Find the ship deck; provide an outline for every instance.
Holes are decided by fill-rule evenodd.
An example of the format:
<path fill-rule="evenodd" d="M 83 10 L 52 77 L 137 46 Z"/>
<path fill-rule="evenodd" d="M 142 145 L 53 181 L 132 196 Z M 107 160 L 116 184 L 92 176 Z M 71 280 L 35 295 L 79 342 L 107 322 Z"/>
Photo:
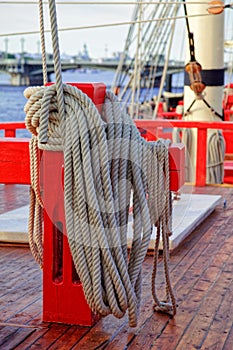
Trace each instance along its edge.
<path fill-rule="evenodd" d="M 233 230 L 233 187 L 227 186 L 193 187 L 192 193 L 221 195 L 222 199 L 212 213 L 176 248 L 171 253 L 170 261 L 171 279 L 178 305 L 176 316 L 173 318 L 167 315 L 153 311 L 153 303 L 150 285 L 153 257 L 148 254 L 143 265 L 142 304 L 137 328 L 129 328 L 127 316 L 120 320 L 110 316 L 100 319 L 93 327 L 86 327 L 42 322 L 41 314 L 42 310 L 42 272 L 35 262 L 27 245 L 0 245 L 0 259 L 1 263 L 0 278 L 0 346 L 1 350 L 20 349 L 79 349 L 83 350 L 98 349 L 134 349 L 158 349 L 171 350 L 175 349 L 186 350 L 194 349 L 231 350 L 233 342 Z M 0 185 L 0 214 L 27 204 L 28 198 L 28 186 Z M 163 287 L 162 272 L 162 256 L 160 256 L 159 273 L 157 287 L 160 291 Z"/>

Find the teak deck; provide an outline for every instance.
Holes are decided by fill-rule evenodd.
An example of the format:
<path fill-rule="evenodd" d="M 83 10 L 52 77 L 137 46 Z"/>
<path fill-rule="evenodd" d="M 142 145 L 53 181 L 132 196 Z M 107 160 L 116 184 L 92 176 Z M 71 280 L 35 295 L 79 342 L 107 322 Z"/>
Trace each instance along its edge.
<path fill-rule="evenodd" d="M 127 349 L 139 350 L 144 349 L 180 350 L 201 349 L 218 350 L 222 349 L 229 350 L 233 349 L 233 218 L 233 187 L 214 187 L 193 188 L 193 193 L 221 194 L 223 199 L 216 209 L 178 248 L 171 252 L 170 266 L 171 272 L 171 278 L 178 304 L 177 315 L 173 318 L 153 311 L 153 303 L 151 294 L 150 281 L 153 256 L 147 256 L 143 265 L 142 302 L 138 327 L 129 329 L 127 316 L 119 320 L 111 316 L 102 319 L 92 327 L 83 327 L 68 325 L 48 323 L 42 323 L 41 318 L 42 302 L 41 271 L 33 259 L 28 247 L 17 247 L 2 245 L 0 249 L 0 259 L 1 263 L 0 276 L 0 349 L 5 350 L 15 349 L 19 350 L 32 349 L 79 349 L 83 350 L 98 349 L 122 350 Z M 158 290 L 163 286 L 162 275 L 162 263 L 159 267 L 160 271 L 157 284 Z M 0 212 L 8 210 L 1 205 Z M 2 196 L 5 190 L 1 186 L 0 191 Z M 222 205 L 226 198 L 226 208 Z"/>

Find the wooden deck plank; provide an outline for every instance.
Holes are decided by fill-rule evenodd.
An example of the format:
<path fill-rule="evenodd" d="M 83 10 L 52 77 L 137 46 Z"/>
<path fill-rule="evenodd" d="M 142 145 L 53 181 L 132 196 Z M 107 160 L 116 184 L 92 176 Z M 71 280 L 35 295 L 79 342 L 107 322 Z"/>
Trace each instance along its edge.
<path fill-rule="evenodd" d="M 153 317 L 153 315 L 157 315 L 159 317 L 161 324 L 167 323 L 168 315 L 155 314 L 153 310 L 153 305 L 154 303 L 152 298 L 150 282 L 151 278 L 152 266 L 151 262 L 153 257 L 147 257 L 143 265 L 142 300 L 141 307 L 141 311 L 138 319 L 138 323 L 137 327 L 133 328 L 129 328 L 127 315 L 123 318 L 119 320 L 115 319 L 112 315 L 102 319 L 94 326 L 90 330 L 85 337 L 73 349 L 96 349 L 96 347 L 100 348 L 109 349 L 117 349 L 115 350 L 125 349 L 130 342 L 134 339 L 138 332 L 140 331 L 147 319 Z M 158 274 L 161 275 L 163 270 L 162 266 L 159 266 Z M 160 332 L 158 328 L 158 335 Z"/>
<path fill-rule="evenodd" d="M 50 350 L 65 350 L 73 348 L 75 344 L 77 344 L 80 340 L 89 330 L 90 329 L 86 327 L 72 326 L 50 347 Z"/>
<path fill-rule="evenodd" d="M 29 186 L 27 185 L 9 185 L 0 184 L 0 199 L 1 197 L 0 206 L 0 214 L 4 213 L 8 211 L 13 210 L 21 206 L 27 205 L 29 202 Z"/>
<path fill-rule="evenodd" d="M 207 298 L 207 294 L 214 284 L 218 274 L 221 274 L 221 266 L 223 266 L 227 257 L 226 251 L 232 251 L 232 247 L 228 241 L 222 246 L 222 250 L 219 250 L 219 241 L 215 245 L 210 239 L 210 243 L 207 249 L 203 253 L 204 255 L 199 256 L 193 268 L 191 268 L 187 271 L 187 275 L 183 275 L 183 283 L 180 284 L 179 290 L 177 290 L 177 286 L 175 286 L 180 301 L 177 315 L 176 315 L 175 319 L 170 322 L 158 341 L 154 344 L 154 349 L 160 348 L 158 349 L 176 348 L 182 336 L 187 334 L 191 323 L 197 312 L 200 304 Z M 194 343 L 193 335 L 189 334 L 189 339 Z M 188 345 L 181 344 L 183 345 L 179 349 L 186 349 Z M 199 332 L 201 328 L 201 324 L 196 322 Z M 216 268 L 218 264 L 220 264 L 220 268 Z M 178 265 L 176 270 L 180 271 Z M 228 258 L 230 262 L 232 258 Z M 216 300 L 213 304 L 216 305 Z M 214 245 L 216 249 L 213 249 Z"/>
<path fill-rule="evenodd" d="M 63 336 L 64 333 L 68 331 L 70 327 L 69 325 L 57 324 L 52 324 L 50 325 L 52 326 L 48 327 L 47 332 L 43 333 L 34 343 L 30 345 L 30 350 L 39 349 L 47 349 L 51 347 L 57 340 Z"/>
<path fill-rule="evenodd" d="M 9 318 L 7 322 L 9 322 L 27 325 L 35 326 L 35 327 L 41 324 L 41 315 L 42 301 L 40 295 L 39 298 L 35 300 L 35 301 L 28 305 L 23 309 L 22 309 L 18 312 L 16 312 Z M 30 299 L 28 302 L 30 303 Z M 40 310 L 39 314 L 38 310 Z"/>
<path fill-rule="evenodd" d="M 1 251 L 0 259 L 0 263 L 5 261 L 6 258 L 9 258 L 9 263 L 11 263 L 13 261 L 17 261 L 18 257 L 22 255 L 28 256 L 27 255 L 27 248 L 26 250 L 18 249 L 20 247 L 6 246 L 3 243 L 0 247 Z M 2 263 L 2 268 L 6 268 L 5 267 Z M 3 249 L 1 249 L 1 248 L 5 248 Z"/>
<path fill-rule="evenodd" d="M 170 316 L 166 315 L 161 316 L 161 315 L 157 313 L 153 313 L 151 317 L 135 335 L 130 342 L 128 346 L 128 349 L 133 350 L 139 350 L 143 349 L 147 350 L 151 349 L 152 344 L 156 341 L 156 339 L 160 337 L 160 335 L 166 327 L 170 320 Z M 115 348 L 116 350 L 117 348 L 117 343 Z"/>
<path fill-rule="evenodd" d="M 188 284 L 187 282 L 194 282 L 194 275 L 190 276 L 190 280 L 188 281 L 186 275 L 189 276 L 189 272 L 193 264 L 197 263 L 198 258 L 199 258 L 208 245 L 205 236 L 196 234 L 193 237 L 196 243 L 197 248 L 196 250 L 196 254 L 194 255 L 193 251 L 188 248 L 187 252 L 184 257 L 184 250 L 180 248 L 173 252 L 171 259 L 172 264 L 171 279 L 175 287 L 176 294 L 178 295 L 177 302 L 182 301 L 185 296 L 187 297 L 192 289 L 192 283 L 188 290 L 184 291 L 184 287 Z M 131 343 L 129 348 L 135 349 L 145 347 L 149 349 L 154 343 L 156 349 L 158 345 L 155 340 L 159 337 L 166 325 L 163 323 L 160 330 L 156 332 L 154 328 L 154 322 L 160 322 L 160 320 L 154 320 L 157 318 L 157 314 L 155 314 L 149 319 L 148 319 L 143 328 L 141 328 L 139 335 L 135 337 L 134 341 Z M 179 287 L 184 294 L 180 296 L 178 291 Z M 203 265 L 203 261 L 200 261 L 199 271 Z M 167 342 L 164 346 L 164 349 L 169 349 Z M 176 263 L 174 265 L 173 256 L 175 256 Z M 192 237 L 189 237 L 189 241 L 191 241 Z M 175 254 L 179 251 L 180 249 L 180 254 Z M 147 338 L 147 334 L 150 336 Z M 178 308 L 178 313 L 180 312 Z M 152 332 L 149 330 L 152 329 Z M 141 334 L 145 334 L 144 336 Z"/>
<path fill-rule="evenodd" d="M 16 288 L 14 289 L 19 288 L 26 283 L 30 283 L 31 280 L 36 278 L 41 281 L 41 270 L 40 272 L 37 266 L 30 266 L 31 262 L 31 260 L 27 261 L 26 259 L 26 262 L 20 264 L 20 261 L 18 261 L 18 265 L 17 267 L 17 262 L 13 265 L 9 263 L 8 266 L 3 267 L 3 270 L 1 274 L 0 272 L 0 281 L 9 289 Z M 7 289 L 2 288 L 2 284 L 0 287 L 0 295 L 5 294 L 7 290 Z M 22 272 L 23 270 L 24 274 L 23 276 Z M 1 264 L 4 265 L 6 264 Z"/>
<path fill-rule="evenodd" d="M 22 343 L 29 335 L 35 331 L 35 329 L 31 328 L 18 328 L 10 326 L 6 326 L 4 327 L 0 327 L 0 346 L 1 350 L 8 350 L 12 349 L 20 343 Z"/>
<path fill-rule="evenodd" d="M 205 339 L 207 335 L 216 313 L 219 307 L 223 301 L 230 283 L 228 276 L 229 273 L 219 272 L 215 275 L 209 274 L 210 278 L 206 277 L 211 283 L 205 297 L 200 304 L 199 309 L 182 338 L 177 347 L 177 350 L 188 348 L 189 346 L 193 346 L 195 348 L 200 348 Z"/>
<path fill-rule="evenodd" d="M 21 350 L 32 349 L 77 349 L 81 350 L 102 349 L 120 350 L 126 349 L 159 349 L 170 350 L 177 349 L 187 350 L 194 349 L 232 350 L 233 332 L 232 324 L 233 298 L 233 286 L 232 282 L 233 270 L 233 237 L 232 233 L 233 201 L 233 188 L 214 187 L 194 188 L 194 192 L 220 194 L 228 201 L 225 210 L 220 203 L 214 212 L 177 248 L 171 254 L 170 264 L 171 270 L 171 280 L 177 297 L 178 307 L 177 314 L 174 318 L 154 312 L 151 293 L 150 278 L 152 267 L 152 257 L 148 255 L 143 265 L 142 305 L 137 327 L 129 329 L 127 316 L 120 320 L 116 319 L 111 315 L 102 319 L 92 327 L 83 327 L 45 323 L 41 322 L 41 271 L 35 263 L 28 249 L 20 248 L 0 247 L 0 258 L 2 269 L 0 276 L 2 292 L 0 302 L 4 302 L 4 307 L 0 309 L 0 326 L 4 331 L 4 350 L 15 349 Z M 157 287 L 162 296 L 161 288 L 165 286 L 162 278 L 163 268 L 160 262 L 158 272 Z M 2 321 L 7 320 L 8 325 L 1 326 Z M 5 309 L 9 310 L 8 319 L 4 313 Z M 19 290 L 25 282 L 25 289 Z"/>
<path fill-rule="evenodd" d="M 18 341 L 17 345 L 15 345 L 14 349 L 21 350 L 23 350 L 30 349 L 33 343 L 35 342 L 45 334 L 46 334 L 48 330 L 48 326 L 44 327 L 39 327 L 37 328 L 31 333 L 22 341 Z"/>
<path fill-rule="evenodd" d="M 233 338 L 233 327 L 232 327 L 227 335 L 227 338 L 222 349 L 225 350 L 232 350 Z"/>
<path fill-rule="evenodd" d="M 26 294 L 24 294 L 24 296 L 20 298 L 14 303 L 10 304 L 6 307 L 1 310 L 1 322 L 5 322 L 10 321 L 18 315 L 22 314 L 25 310 L 26 308 L 30 306 L 38 300 L 38 292 L 37 288 L 35 288 L 31 290 Z"/>
<path fill-rule="evenodd" d="M 233 322 L 232 318 L 233 310 L 233 284 L 231 284 L 228 290 L 225 294 L 213 319 L 212 323 L 209 328 L 208 333 L 202 345 L 203 348 L 210 349 L 214 349 L 218 350 L 223 349 L 223 347 L 227 337 L 227 335 L 232 327 Z"/>

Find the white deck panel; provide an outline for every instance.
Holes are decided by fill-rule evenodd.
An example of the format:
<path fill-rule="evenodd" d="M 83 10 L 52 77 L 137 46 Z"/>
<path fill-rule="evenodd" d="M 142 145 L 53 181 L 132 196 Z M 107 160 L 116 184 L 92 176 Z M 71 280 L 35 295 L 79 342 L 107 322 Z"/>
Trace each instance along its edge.
<path fill-rule="evenodd" d="M 212 212 L 222 199 L 222 197 L 218 195 L 181 194 L 181 199 L 174 201 L 173 210 L 173 233 L 169 241 L 170 249 L 174 249 Z M 0 215 L 0 241 L 3 242 L 24 243 L 28 243 L 28 236 L 27 232 L 29 208 L 28 206 L 24 206 L 17 209 Z M 132 218 L 131 216 L 128 226 L 128 245 L 130 246 L 132 239 Z M 156 229 L 154 229 L 152 235 L 149 247 L 149 249 L 153 249 L 156 235 Z"/>
<path fill-rule="evenodd" d="M 172 225 L 173 229 L 173 233 L 169 239 L 169 243 L 170 249 L 174 249 L 207 217 L 215 208 L 219 203 L 221 201 L 222 197 L 218 195 L 190 194 L 181 194 L 181 199 L 173 201 L 173 213 L 172 217 L 173 223 Z M 155 240 L 156 234 L 156 228 L 154 228 L 149 245 L 149 249 L 154 249 Z M 128 245 L 130 245 L 132 240 L 132 219 L 128 226 Z M 160 249 L 162 249 L 162 246 L 160 242 Z"/>

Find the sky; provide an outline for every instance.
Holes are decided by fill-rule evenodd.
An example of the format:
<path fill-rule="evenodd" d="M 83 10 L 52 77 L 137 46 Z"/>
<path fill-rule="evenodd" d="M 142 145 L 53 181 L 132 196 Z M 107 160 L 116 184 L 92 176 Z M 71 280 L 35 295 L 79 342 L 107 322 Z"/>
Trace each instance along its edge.
<path fill-rule="evenodd" d="M 37 53 L 40 49 L 39 34 L 11 36 L 6 34 L 39 30 L 39 13 L 37 1 L 33 4 L 10 4 L 9 1 L 0 1 L 0 51 L 5 51 L 6 44 L 8 48 L 8 52 L 21 52 L 23 47 L 25 52 Z M 87 44 L 89 53 L 92 58 L 110 57 L 114 52 L 123 51 L 124 45 L 128 30 L 129 25 L 115 27 L 87 29 L 63 32 L 59 32 L 59 38 L 60 52 L 72 55 L 76 55 L 83 49 L 83 45 Z M 127 0 L 133 4 L 123 5 L 118 3 L 126 0 L 112 0 L 113 5 L 82 5 L 70 4 L 61 5 L 57 4 L 57 19 L 59 28 L 85 26 L 99 24 L 130 21 L 133 13 L 135 0 Z M 48 5 L 44 4 L 44 20 L 46 29 L 50 29 L 49 12 Z M 52 53 L 51 36 L 48 32 L 46 35 L 46 51 Z M 101 0 L 104 2 L 108 1 L 110 0 Z"/>
<path fill-rule="evenodd" d="M 59 33 L 60 49 L 60 53 L 76 54 L 82 49 L 84 44 L 87 44 L 91 57 L 104 57 L 116 51 L 122 51 L 128 28 L 128 25 L 115 28 L 95 29 L 86 29 Z M 89 25 L 115 22 L 126 21 L 130 21 L 133 9 L 133 5 L 84 5 L 70 5 L 57 5 L 57 19 L 59 28 L 84 26 Z M 26 4 L 4 4 L 0 2 L 0 35 L 9 33 L 31 31 L 39 30 L 39 21 L 38 6 L 36 2 L 32 5 Z M 21 52 L 23 42 L 25 52 L 38 52 L 39 35 L 34 35 L 8 36 L 8 52 Z M 44 5 L 44 16 L 45 28 L 50 29 L 48 5 Z M 51 52 L 51 38 L 50 34 L 46 34 L 46 51 Z M 0 50 L 4 52 L 6 45 L 6 37 L 0 37 Z"/>
<path fill-rule="evenodd" d="M 38 1 L 36 0 L 34 4 L 20 4 L 20 0 L 18 4 L 12 4 L 10 0 L 0 1 L 0 51 L 5 51 L 6 45 L 8 45 L 8 52 L 16 53 L 22 51 L 22 47 L 26 52 L 37 53 L 40 49 L 39 34 L 11 36 L 7 34 L 31 31 L 39 31 L 39 18 Z M 72 55 L 76 55 L 83 49 L 83 45 L 86 44 L 91 58 L 111 57 L 114 52 L 123 51 L 124 45 L 128 30 L 129 25 L 104 28 L 86 29 L 62 32 L 59 32 L 59 38 L 60 52 Z M 135 0 L 127 0 L 133 5 L 122 5 L 118 3 L 126 0 L 111 0 L 113 4 L 96 5 L 66 4 L 61 5 L 57 4 L 57 11 L 58 27 L 61 28 L 86 26 L 90 25 L 130 21 L 133 13 Z M 182 59 L 181 53 L 186 34 L 184 28 L 185 20 L 177 20 L 176 30 L 178 35 L 172 50 L 171 58 Z M 48 5 L 44 3 L 44 20 L 46 29 L 50 29 Z M 52 52 L 51 37 L 50 33 L 46 33 L 46 52 Z M 230 27 L 230 34 L 232 39 L 232 24 Z M 102 0 L 102 2 L 109 2 L 109 0 Z M 68 0 L 63 0 L 63 2 L 68 2 Z"/>

